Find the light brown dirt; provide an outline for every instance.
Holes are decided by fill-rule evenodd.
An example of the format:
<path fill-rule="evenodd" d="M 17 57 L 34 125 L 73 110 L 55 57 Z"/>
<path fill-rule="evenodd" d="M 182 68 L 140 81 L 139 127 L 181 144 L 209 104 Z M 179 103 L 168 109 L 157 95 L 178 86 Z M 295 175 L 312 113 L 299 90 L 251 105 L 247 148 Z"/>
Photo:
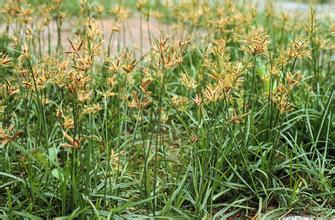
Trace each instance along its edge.
<path fill-rule="evenodd" d="M 143 55 L 152 48 L 152 44 L 155 43 L 155 40 L 162 36 L 168 36 L 172 29 L 172 27 L 161 23 L 154 19 L 150 19 L 148 22 L 144 19 L 141 20 L 138 15 L 134 15 L 119 25 L 119 32 L 112 31 L 116 25 L 113 19 L 109 18 L 106 18 L 96 21 L 97 28 L 101 30 L 103 35 L 104 45 L 106 52 L 111 38 L 111 51 L 114 52 L 125 48 L 132 49 L 137 56 Z M 68 40 L 73 40 L 76 36 L 77 29 L 81 24 L 74 20 L 70 20 L 62 25 L 61 34 L 61 42 L 62 46 L 65 50 L 70 48 L 70 44 Z M 57 27 L 55 22 L 51 22 L 49 25 L 49 31 L 47 27 L 40 33 L 41 43 L 43 51 L 48 51 L 48 35 L 50 30 L 50 38 L 51 48 L 55 49 L 57 45 Z M 14 24 L 11 24 L 9 30 L 11 36 L 17 28 Z M 6 24 L 0 24 L 0 32 L 3 33 L 6 31 Z M 26 30 L 28 28 L 23 26 L 17 29 Z M 35 42 L 35 49 L 38 50 L 38 42 Z M 33 36 L 34 40 L 38 38 L 38 36 Z"/>

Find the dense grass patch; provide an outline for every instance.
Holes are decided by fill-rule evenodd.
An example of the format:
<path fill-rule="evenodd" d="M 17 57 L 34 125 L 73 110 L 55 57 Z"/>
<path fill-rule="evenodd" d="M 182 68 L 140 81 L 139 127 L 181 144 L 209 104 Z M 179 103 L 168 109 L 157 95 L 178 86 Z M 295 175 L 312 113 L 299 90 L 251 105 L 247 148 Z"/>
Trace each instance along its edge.
<path fill-rule="evenodd" d="M 165 217 L 211 219 L 240 218 L 273 218 L 294 212 L 330 216 L 335 208 L 334 183 L 335 122 L 334 118 L 335 80 L 334 66 L 335 25 L 325 19 L 317 19 L 314 10 L 299 17 L 277 11 L 269 4 L 264 12 L 258 12 L 252 4 L 239 4 L 234 1 L 215 1 L 211 4 L 188 1 L 166 5 L 141 1 L 128 6 L 114 5 L 109 9 L 93 2 L 55 1 L 44 4 L 27 4 L 18 0 L 3 4 L 3 32 L 0 39 L 0 215 L 4 219 L 26 218 L 31 219 L 60 217 L 69 218 L 116 218 Z M 152 39 L 152 49 L 147 52 L 133 48 L 119 48 L 115 53 L 97 25 L 99 16 L 111 16 L 118 28 L 130 17 L 129 7 L 145 22 L 155 19 L 160 19 L 178 27 L 169 29 L 171 37 Z M 74 17 L 77 25 L 73 27 L 74 36 L 66 42 L 61 42 L 63 25 Z M 80 8 L 71 18 L 72 7 Z M 50 32 L 52 26 L 56 26 L 56 34 Z M 173 37 L 182 35 L 177 30 L 183 30 L 182 38 Z M 112 35 L 121 30 L 114 28 Z"/>

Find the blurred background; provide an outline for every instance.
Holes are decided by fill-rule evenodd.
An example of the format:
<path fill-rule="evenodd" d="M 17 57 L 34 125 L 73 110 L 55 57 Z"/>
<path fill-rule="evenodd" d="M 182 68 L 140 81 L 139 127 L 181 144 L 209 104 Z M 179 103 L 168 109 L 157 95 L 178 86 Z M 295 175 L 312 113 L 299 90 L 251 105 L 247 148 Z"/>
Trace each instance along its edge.
<path fill-rule="evenodd" d="M 273 2 L 277 4 L 277 8 L 283 10 L 295 11 L 296 10 L 305 11 L 309 11 L 310 5 L 314 5 L 317 9 L 316 11 L 320 14 L 329 13 L 335 15 L 335 0 L 237 0 L 235 1 L 247 2 L 251 1 L 258 4 L 259 8 L 263 9 L 266 4 Z M 85 0 L 95 5 L 101 5 L 105 10 L 109 10 L 115 5 L 122 5 L 128 8 L 132 9 L 136 9 L 136 5 L 139 0 Z M 150 0 L 152 9 L 158 9 L 163 5 L 171 5 L 178 2 L 184 1 L 207 2 L 211 1 L 214 2 L 223 2 L 226 0 Z M 68 13 L 72 15 L 76 15 L 79 11 L 79 4 L 80 0 L 63 0 L 62 7 Z M 27 2 L 33 5 L 46 4 L 50 3 L 53 0 L 19 0 L 22 2 Z M 9 0 L 0 0 L 0 8 L 3 3 Z"/>

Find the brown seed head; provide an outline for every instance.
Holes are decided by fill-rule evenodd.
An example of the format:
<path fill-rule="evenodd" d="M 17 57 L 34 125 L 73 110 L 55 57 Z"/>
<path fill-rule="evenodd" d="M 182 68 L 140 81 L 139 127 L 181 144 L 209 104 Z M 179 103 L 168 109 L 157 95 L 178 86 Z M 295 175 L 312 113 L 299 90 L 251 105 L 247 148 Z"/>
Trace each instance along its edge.
<path fill-rule="evenodd" d="M 244 51 L 254 56 L 262 54 L 266 54 L 268 50 L 268 47 L 270 43 L 270 38 L 268 34 L 261 28 L 256 28 L 258 29 L 252 29 L 246 37 L 245 41 L 244 39 L 244 44 L 242 48 Z"/>

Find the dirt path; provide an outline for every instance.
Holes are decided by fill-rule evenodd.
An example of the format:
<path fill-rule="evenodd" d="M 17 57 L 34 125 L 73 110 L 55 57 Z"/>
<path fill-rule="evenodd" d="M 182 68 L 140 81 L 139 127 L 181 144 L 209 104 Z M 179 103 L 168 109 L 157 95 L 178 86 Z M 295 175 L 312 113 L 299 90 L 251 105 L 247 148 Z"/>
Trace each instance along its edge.
<path fill-rule="evenodd" d="M 125 21 L 125 22 L 117 26 L 114 21 L 114 20 L 110 18 L 106 18 L 96 21 L 97 28 L 102 30 L 103 37 L 104 41 L 104 46 L 106 49 L 111 41 L 111 51 L 114 52 L 126 48 L 131 49 L 138 55 L 143 54 L 150 50 L 150 49 L 157 38 L 164 34 L 165 36 L 171 31 L 172 27 L 168 25 L 163 24 L 152 18 L 149 22 L 143 21 L 141 22 L 140 16 L 133 16 Z M 73 39 L 75 36 L 75 29 L 71 27 L 75 27 L 78 25 L 71 22 L 64 25 L 61 38 L 62 38 L 63 46 L 65 48 L 69 47 L 68 39 Z M 55 25 L 52 25 L 52 35 L 53 41 L 52 46 L 56 46 L 56 40 L 53 39 L 57 37 Z M 119 31 L 117 32 L 115 31 L 115 27 L 118 27 Z M 47 37 L 47 33 L 44 33 L 44 38 Z"/>

